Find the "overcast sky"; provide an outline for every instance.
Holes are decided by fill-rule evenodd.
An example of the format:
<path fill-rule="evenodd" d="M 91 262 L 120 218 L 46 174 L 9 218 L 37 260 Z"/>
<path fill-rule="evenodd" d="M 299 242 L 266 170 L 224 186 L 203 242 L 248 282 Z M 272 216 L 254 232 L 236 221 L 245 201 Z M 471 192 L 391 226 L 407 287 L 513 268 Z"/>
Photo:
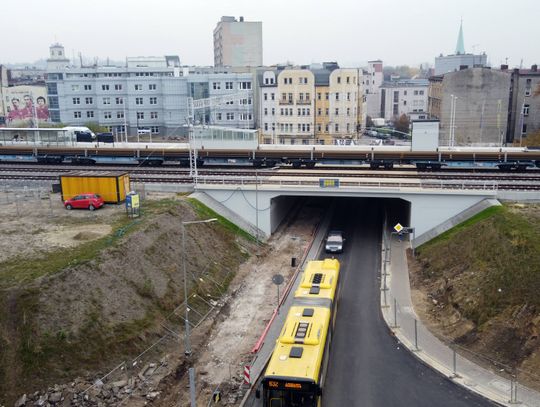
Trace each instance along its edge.
<path fill-rule="evenodd" d="M 85 58 L 95 57 L 123 60 L 126 56 L 179 55 L 183 64 L 196 65 L 213 65 L 213 29 L 222 15 L 244 16 L 246 21 L 263 21 L 264 63 L 268 65 L 288 61 L 300 64 L 336 60 L 343 66 L 359 66 L 371 59 L 382 59 L 386 65 L 433 63 L 435 55 L 454 53 L 461 16 L 463 20 L 466 52 L 486 52 L 490 63 L 495 66 L 508 59 L 509 65 L 540 63 L 540 0 L 392 0 L 161 0 L 14 0 L 2 5 L 0 63 L 30 62 L 47 56 L 50 43 L 57 41 L 63 44 L 69 57 L 81 52 Z"/>

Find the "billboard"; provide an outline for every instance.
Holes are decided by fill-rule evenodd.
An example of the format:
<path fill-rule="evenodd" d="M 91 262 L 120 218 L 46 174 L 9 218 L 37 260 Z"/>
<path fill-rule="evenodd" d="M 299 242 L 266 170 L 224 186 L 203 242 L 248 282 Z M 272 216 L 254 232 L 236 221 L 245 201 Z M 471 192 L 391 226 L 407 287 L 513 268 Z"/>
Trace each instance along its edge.
<path fill-rule="evenodd" d="M 18 86 L 3 88 L 3 92 L 5 111 L 5 123 L 7 127 L 34 127 L 39 123 L 44 123 L 49 121 L 49 113 L 47 99 L 46 88 L 41 86 L 26 86 Z"/>

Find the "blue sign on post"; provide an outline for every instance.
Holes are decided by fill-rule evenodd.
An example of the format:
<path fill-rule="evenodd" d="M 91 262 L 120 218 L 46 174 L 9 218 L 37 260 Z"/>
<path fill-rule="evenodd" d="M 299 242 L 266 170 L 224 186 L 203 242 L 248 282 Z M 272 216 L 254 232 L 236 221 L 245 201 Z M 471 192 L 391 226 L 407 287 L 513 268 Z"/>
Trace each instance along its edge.
<path fill-rule="evenodd" d="M 320 187 L 323 188 L 339 188 L 340 184 L 339 179 L 333 179 L 321 178 L 319 179 Z"/>

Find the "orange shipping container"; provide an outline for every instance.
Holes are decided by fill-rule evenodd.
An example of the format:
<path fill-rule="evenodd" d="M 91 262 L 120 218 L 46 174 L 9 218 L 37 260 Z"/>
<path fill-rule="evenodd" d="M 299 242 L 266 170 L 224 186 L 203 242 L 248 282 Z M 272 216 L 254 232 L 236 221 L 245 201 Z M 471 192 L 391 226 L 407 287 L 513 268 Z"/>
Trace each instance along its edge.
<path fill-rule="evenodd" d="M 130 184 L 129 175 L 124 172 L 115 171 L 98 173 L 87 171 L 75 171 L 60 176 L 61 192 L 62 201 L 64 201 L 82 193 L 95 193 L 101 195 L 106 203 L 119 203 L 124 201 L 127 193 L 130 191 Z"/>

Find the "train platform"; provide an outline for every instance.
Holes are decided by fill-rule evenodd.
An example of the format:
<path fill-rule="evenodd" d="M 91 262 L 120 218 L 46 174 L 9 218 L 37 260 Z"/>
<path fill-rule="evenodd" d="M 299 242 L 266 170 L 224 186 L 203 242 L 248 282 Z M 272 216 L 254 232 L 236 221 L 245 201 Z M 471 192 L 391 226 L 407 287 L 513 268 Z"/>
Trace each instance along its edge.
<path fill-rule="evenodd" d="M 416 315 L 411 297 L 410 283 L 406 251 L 411 246 L 409 241 L 400 241 L 397 237 L 390 235 L 385 241 L 381 264 L 381 306 L 382 314 L 387 324 L 397 339 L 419 359 L 457 384 L 488 399 L 505 406 L 511 406 L 518 405 L 530 407 L 540 407 L 540 393 L 523 385 L 519 381 L 508 376 L 503 377 L 481 366 L 462 356 L 451 346 L 435 337 Z"/>

